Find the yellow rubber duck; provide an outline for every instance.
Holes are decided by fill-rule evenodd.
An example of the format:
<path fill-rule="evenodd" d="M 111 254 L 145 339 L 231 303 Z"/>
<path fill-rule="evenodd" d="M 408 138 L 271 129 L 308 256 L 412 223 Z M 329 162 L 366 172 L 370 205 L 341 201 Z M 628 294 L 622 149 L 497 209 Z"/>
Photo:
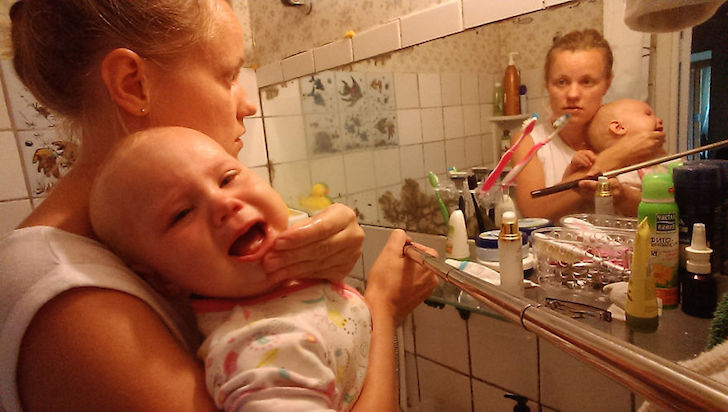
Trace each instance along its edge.
<path fill-rule="evenodd" d="M 333 203 L 329 196 L 328 197 L 329 189 L 325 183 L 317 183 L 313 185 L 309 196 L 300 198 L 300 203 L 303 209 L 304 209 L 311 214 L 321 211 Z"/>

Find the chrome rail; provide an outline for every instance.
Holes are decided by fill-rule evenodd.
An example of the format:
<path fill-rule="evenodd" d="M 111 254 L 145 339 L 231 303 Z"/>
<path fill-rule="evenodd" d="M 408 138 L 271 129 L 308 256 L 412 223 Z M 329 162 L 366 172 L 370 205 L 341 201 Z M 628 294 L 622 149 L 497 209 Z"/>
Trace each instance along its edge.
<path fill-rule="evenodd" d="M 522 325 L 525 329 L 545 339 L 596 368 L 607 376 L 646 397 L 656 404 L 665 408 L 680 411 L 689 410 L 693 411 L 702 410 L 708 411 L 723 410 L 728 411 L 728 387 L 675 363 L 581 323 L 575 321 L 531 300 L 512 295 L 489 283 L 452 267 L 413 245 L 406 244 L 403 251 L 406 256 L 430 270 L 444 280 L 460 288 L 502 316 Z"/>

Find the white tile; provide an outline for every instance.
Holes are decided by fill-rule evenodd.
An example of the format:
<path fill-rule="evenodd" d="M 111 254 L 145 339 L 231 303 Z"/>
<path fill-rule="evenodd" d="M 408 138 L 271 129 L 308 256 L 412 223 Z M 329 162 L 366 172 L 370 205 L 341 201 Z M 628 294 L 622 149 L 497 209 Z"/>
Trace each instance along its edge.
<path fill-rule="evenodd" d="M 463 112 L 464 134 L 466 136 L 470 136 L 482 133 L 481 128 L 481 116 L 480 105 L 476 104 L 471 104 L 463 106 Z"/>
<path fill-rule="evenodd" d="M 415 355 L 411 353 L 405 353 L 405 373 L 406 379 L 407 409 L 404 410 L 410 410 L 409 407 L 420 404 L 419 393 L 419 386 L 417 374 L 416 359 Z"/>
<path fill-rule="evenodd" d="M 270 175 L 267 166 L 257 166 L 259 167 L 255 167 L 251 168 L 251 170 L 266 181 L 270 183 Z"/>
<path fill-rule="evenodd" d="M 376 190 L 370 190 L 348 195 L 345 202 L 345 203 L 355 211 L 358 220 L 360 224 L 379 224 L 378 204 L 376 194 Z M 365 274 L 368 272 L 368 266 L 366 266 L 366 261 L 364 261 Z"/>
<path fill-rule="evenodd" d="M 425 305 L 419 305 L 413 313 L 414 317 L 415 345 L 418 355 L 455 369 L 462 373 L 469 374 L 468 355 L 468 345 L 466 333 L 466 324 L 454 307 L 448 306 L 442 309 L 432 307 Z"/>
<path fill-rule="evenodd" d="M 543 8 L 542 0 L 530 0 L 508 1 L 487 2 L 480 0 L 462 0 L 464 27 L 469 28 L 496 21 L 538 10 Z"/>
<path fill-rule="evenodd" d="M 465 142 L 464 138 L 458 138 L 454 139 L 445 141 L 446 157 L 446 162 L 448 167 L 454 167 L 459 170 L 463 170 L 467 168 L 465 160 Z"/>
<path fill-rule="evenodd" d="M 347 193 L 346 184 L 346 179 L 344 169 L 344 163 L 342 154 L 332 156 L 314 159 L 310 160 L 311 176 L 313 184 L 320 182 L 327 184 L 329 191 L 329 196 L 336 198 L 343 196 Z"/>
<path fill-rule="evenodd" d="M 475 136 L 469 136 L 465 138 L 465 159 L 466 167 L 481 166 L 483 165 L 482 152 L 483 154 L 482 146 L 482 142 L 483 138 L 482 135 L 477 135 Z"/>
<path fill-rule="evenodd" d="M 447 240 L 445 236 L 422 233 L 410 232 L 409 234 L 413 241 L 425 245 L 434 249 L 438 252 L 439 256 L 445 256 L 445 249 Z M 431 193 L 431 188 L 428 183 L 426 187 L 424 183 L 420 186 L 429 188 L 424 190 L 428 193 Z"/>
<path fill-rule="evenodd" d="M 512 392 L 506 392 L 499 388 L 477 380 L 473 378 L 472 382 L 473 386 L 473 394 L 474 412 L 501 412 L 514 410 L 515 401 L 503 396 Z M 537 402 L 529 400 L 526 404 L 531 411 L 539 411 Z"/>
<path fill-rule="evenodd" d="M 479 100 L 480 103 L 493 103 L 493 91 L 494 83 L 501 80 L 496 80 L 495 76 L 488 74 L 482 73 L 478 73 L 478 78 Z"/>
<path fill-rule="evenodd" d="M 245 118 L 244 123 L 246 131 L 242 138 L 244 144 L 242 149 L 237 156 L 241 163 L 242 163 L 250 168 L 267 164 L 267 156 L 265 138 L 263 130 L 263 122 L 262 118 Z"/>
<path fill-rule="evenodd" d="M 259 94 L 259 87 L 257 82 L 257 78 L 255 70 L 251 68 L 243 68 L 238 77 L 238 81 L 247 95 L 249 101 L 255 105 L 256 109 L 256 114 L 252 117 L 261 117 L 261 110 Z"/>
<path fill-rule="evenodd" d="M 399 184 L 402 180 L 400 172 L 400 151 L 398 147 L 393 148 L 377 150 L 374 151 L 374 169 L 375 179 L 377 187 L 389 186 L 390 185 Z"/>
<path fill-rule="evenodd" d="M 261 95 L 263 114 L 265 117 L 298 115 L 302 113 L 301 97 L 299 79 L 267 87 L 261 90 Z"/>
<path fill-rule="evenodd" d="M 500 156 L 500 142 L 495 139 L 491 133 L 487 133 L 483 135 L 482 149 L 483 161 L 483 166 L 493 167 L 498 160 Z"/>
<path fill-rule="evenodd" d="M 405 319 L 402 325 L 404 342 L 401 343 L 406 351 L 413 353 L 415 352 L 414 341 L 413 317 L 410 313 Z"/>
<path fill-rule="evenodd" d="M 458 138 L 464 136 L 464 131 L 463 106 L 450 106 L 443 108 L 444 129 L 445 139 L 449 139 Z"/>
<path fill-rule="evenodd" d="M 462 93 L 460 79 L 460 73 L 442 73 L 440 77 L 441 84 L 442 102 L 442 106 L 449 106 L 460 105 L 462 102 Z"/>
<path fill-rule="evenodd" d="M 256 70 L 256 78 L 258 87 L 262 87 L 282 82 L 284 79 L 280 61 L 276 61 L 276 62 L 269 64 L 261 66 Z"/>
<path fill-rule="evenodd" d="M 440 142 L 427 143 L 423 145 L 424 160 L 425 170 L 427 174 L 430 170 L 436 174 L 445 173 L 447 167 L 445 155 L 445 146 L 443 141 L 438 141 Z"/>
<path fill-rule="evenodd" d="M 0 202 L 0 227 L 0 236 L 13 230 L 23 219 L 29 215 L 32 209 L 30 200 L 25 199 L 23 200 L 8 201 L 6 202 Z"/>
<path fill-rule="evenodd" d="M 419 109 L 406 109 L 397 111 L 397 119 L 399 131 L 399 145 L 407 145 L 422 142 L 422 124 Z"/>
<path fill-rule="evenodd" d="M 270 117 L 265 119 L 265 127 L 267 136 L 268 154 L 271 162 L 276 163 L 282 163 L 306 159 L 306 141 L 302 116 L 285 116 L 283 117 Z"/>
<path fill-rule="evenodd" d="M 439 107 L 434 108 L 421 109 L 420 115 L 422 123 L 422 141 L 427 142 L 443 140 L 444 138 L 444 129 L 443 110 Z"/>
<path fill-rule="evenodd" d="M 362 191 L 374 189 L 376 187 L 375 180 L 372 170 L 374 166 L 373 151 L 369 150 L 365 151 L 350 153 L 346 154 L 344 158 L 347 187 L 349 193 L 354 193 Z"/>
<path fill-rule="evenodd" d="M 353 45 L 354 60 L 357 61 L 402 48 L 401 47 L 400 36 L 400 24 L 399 20 L 392 21 L 356 34 L 353 39 L 352 45 Z"/>
<path fill-rule="evenodd" d="M 547 96 L 547 92 L 545 88 L 543 73 L 543 67 L 538 69 L 521 70 L 521 81 L 527 88 L 527 96 L 531 99 Z"/>
<path fill-rule="evenodd" d="M 421 412 L 471 411 L 470 379 L 466 376 L 453 371 L 422 358 L 417 357 L 417 366 L 419 378 L 421 402 L 420 409 Z"/>
<path fill-rule="evenodd" d="M 282 197 L 284 201 L 290 208 L 301 209 L 300 198 L 308 194 L 312 185 L 309 175 L 309 164 L 305 161 L 300 161 L 296 162 L 276 164 L 272 166 L 272 184 L 274 188 Z"/>
<path fill-rule="evenodd" d="M 424 177 L 426 174 L 424 167 L 423 145 L 419 144 L 415 144 L 417 145 L 405 146 L 400 147 L 400 159 L 402 179 L 411 178 L 416 179 Z"/>
<path fill-rule="evenodd" d="M 4 92 L 2 87 L 0 87 L 0 129 L 3 130 L 12 128 L 9 116 L 9 111 L 6 102 Z"/>
<path fill-rule="evenodd" d="M 468 72 L 464 73 L 461 73 L 460 77 L 461 87 L 462 104 L 476 104 L 480 102 L 479 97 L 478 75 L 473 72 Z"/>
<path fill-rule="evenodd" d="M 281 67 L 284 79 L 289 80 L 297 78 L 314 72 L 314 56 L 312 50 L 307 50 L 286 58 L 281 61 Z"/>
<path fill-rule="evenodd" d="M 540 361 L 540 379 L 541 403 L 553 408 L 566 412 L 612 411 L 617 412 L 631 410 L 630 403 L 630 391 L 611 380 L 591 367 L 583 363 L 545 340 L 540 339 L 539 355 Z M 578 390 L 574 390 L 574 382 L 578 382 Z"/>
<path fill-rule="evenodd" d="M 9 131 L 2 131 L 0 134 L 0 180 L 2 183 L 0 186 L 0 200 L 6 200 L 24 198 L 29 197 L 25 182 L 19 154 L 13 132 Z"/>
<path fill-rule="evenodd" d="M 490 122 L 490 120 L 493 115 L 493 104 L 481 104 L 480 109 L 481 133 L 491 133 L 493 129 L 493 123 Z"/>
<path fill-rule="evenodd" d="M 536 336 L 528 332 L 519 325 L 503 320 L 496 319 L 480 314 L 473 314 L 469 320 L 470 346 L 472 353 L 472 370 L 473 376 L 518 394 L 526 396 L 532 399 L 538 399 L 538 369 L 537 340 Z"/>
<path fill-rule="evenodd" d="M 442 106 L 442 101 L 440 77 L 439 73 L 419 73 L 418 75 L 419 95 L 420 107 L 438 107 Z"/>
<path fill-rule="evenodd" d="M 419 107 L 419 98 L 417 74 L 415 73 L 404 73 L 396 72 L 394 76 L 395 95 L 396 105 L 397 109 L 411 108 L 415 108 Z"/>
<path fill-rule="evenodd" d="M 392 229 L 382 227 L 370 226 L 362 226 L 365 233 L 365 237 L 362 249 L 362 256 L 364 267 L 364 271 L 367 275 L 368 273 L 387 241 L 392 231 Z"/>
<path fill-rule="evenodd" d="M 450 34 L 459 32 L 463 30 L 463 25 L 462 12 L 460 0 L 451 0 L 430 8 L 418 11 L 400 18 L 402 29 L 402 47 L 407 47 L 412 45 L 421 43 Z"/>
<path fill-rule="evenodd" d="M 349 63 L 353 61 L 353 53 L 352 42 L 350 38 L 344 38 L 313 49 L 315 70 L 317 72 L 325 70 Z"/>

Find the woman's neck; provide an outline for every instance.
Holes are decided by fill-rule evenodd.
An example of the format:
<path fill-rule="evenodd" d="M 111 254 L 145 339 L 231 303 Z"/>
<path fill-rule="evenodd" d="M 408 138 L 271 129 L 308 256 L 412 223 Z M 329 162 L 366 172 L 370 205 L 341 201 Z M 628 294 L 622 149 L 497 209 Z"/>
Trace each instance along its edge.
<path fill-rule="evenodd" d="M 568 125 L 559 132 L 560 139 L 567 145 L 574 150 L 590 149 L 590 147 L 587 141 L 587 127 L 579 125 Z"/>

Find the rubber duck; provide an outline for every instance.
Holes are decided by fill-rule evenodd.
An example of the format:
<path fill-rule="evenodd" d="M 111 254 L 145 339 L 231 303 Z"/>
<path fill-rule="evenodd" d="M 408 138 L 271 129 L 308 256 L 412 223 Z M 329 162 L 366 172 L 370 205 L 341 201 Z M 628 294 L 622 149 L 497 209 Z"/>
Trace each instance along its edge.
<path fill-rule="evenodd" d="M 333 203 L 329 196 L 328 197 L 329 189 L 325 183 L 317 183 L 312 186 L 311 191 L 309 196 L 300 198 L 300 203 L 303 208 L 311 214 L 313 214 L 324 209 Z"/>

